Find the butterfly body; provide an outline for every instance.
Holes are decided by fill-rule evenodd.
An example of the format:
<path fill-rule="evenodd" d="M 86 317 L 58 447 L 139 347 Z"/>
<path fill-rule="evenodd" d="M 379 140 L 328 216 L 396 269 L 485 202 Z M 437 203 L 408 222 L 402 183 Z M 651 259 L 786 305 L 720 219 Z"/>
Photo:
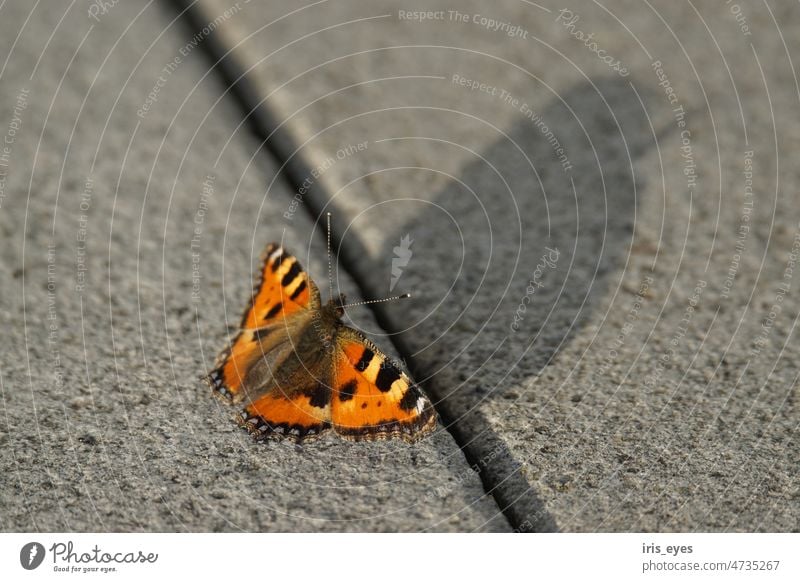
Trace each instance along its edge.
<path fill-rule="evenodd" d="M 397 437 L 412 443 L 435 428 L 436 418 L 432 405 L 405 373 L 361 333 L 343 323 L 344 297 L 340 296 L 322 305 L 317 287 L 294 258 L 277 245 L 271 243 L 264 252 L 260 279 L 242 318 L 241 329 L 229 347 L 220 354 L 215 369 L 206 377 L 215 394 L 230 403 L 247 403 L 236 421 L 258 440 L 287 438 L 298 442 L 316 437 L 330 428 L 348 440 L 377 440 Z"/>

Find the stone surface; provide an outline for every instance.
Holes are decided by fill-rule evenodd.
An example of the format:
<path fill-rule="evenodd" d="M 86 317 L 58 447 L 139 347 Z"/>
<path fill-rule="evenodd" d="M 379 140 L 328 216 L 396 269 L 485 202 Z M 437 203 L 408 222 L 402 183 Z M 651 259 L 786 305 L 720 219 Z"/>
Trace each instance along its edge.
<path fill-rule="evenodd" d="M 282 218 L 294 196 L 241 121 L 239 113 L 202 54 L 203 37 L 188 38 L 167 4 L 124 1 L 92 15 L 83 3 L 67 6 L 11 1 L 0 7 L 0 133 L 13 139 L 2 161 L 0 311 L 5 338 L 0 364 L 0 529 L 7 531 L 337 531 L 505 531 L 510 527 L 449 434 L 443 429 L 414 447 L 399 443 L 354 444 L 332 437 L 302 448 L 281 443 L 259 446 L 229 420 L 233 411 L 213 399 L 200 379 L 238 321 L 261 248 L 271 240 L 283 240 L 318 281 L 326 276 L 324 236 L 301 207 L 289 224 Z M 359 291 L 346 273 L 339 273 L 338 285 L 356 300 Z M 376 330 L 370 311 L 354 312 L 355 325 Z M 391 343 L 378 336 L 375 340 L 392 354 Z"/>
<path fill-rule="evenodd" d="M 792 59 L 800 47 L 798 7 L 774 2 L 744 6 L 738 18 L 725 3 L 572 2 L 568 9 L 554 2 L 461 2 L 455 14 L 451 3 L 322 2 L 311 5 L 254 0 L 219 26 L 219 34 L 299 151 L 286 151 L 316 174 L 303 203 L 316 212 L 333 209 L 344 264 L 372 297 L 411 290 L 414 300 L 375 308 L 380 320 L 434 398 L 441 413 L 517 529 L 579 531 L 791 531 L 800 529 L 798 354 L 795 330 L 798 313 L 796 258 L 800 236 L 796 163 L 800 94 Z M 208 22 L 232 5 L 224 0 L 203 0 Z"/>

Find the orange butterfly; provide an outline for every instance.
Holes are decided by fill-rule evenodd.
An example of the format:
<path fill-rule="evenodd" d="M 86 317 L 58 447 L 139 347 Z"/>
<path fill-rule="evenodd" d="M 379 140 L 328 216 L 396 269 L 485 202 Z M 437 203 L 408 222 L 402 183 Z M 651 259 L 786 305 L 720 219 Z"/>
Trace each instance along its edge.
<path fill-rule="evenodd" d="M 406 374 L 361 333 L 343 324 L 344 300 L 343 294 L 322 306 L 319 290 L 294 257 L 276 244 L 269 244 L 263 254 L 260 278 L 240 324 L 240 331 L 230 346 L 220 354 L 215 368 L 206 378 L 214 393 L 229 403 L 248 402 L 236 421 L 257 439 L 287 438 L 297 442 L 315 437 L 330 428 L 348 440 L 379 440 L 397 437 L 413 443 L 436 426 L 436 414 L 430 402 Z"/>

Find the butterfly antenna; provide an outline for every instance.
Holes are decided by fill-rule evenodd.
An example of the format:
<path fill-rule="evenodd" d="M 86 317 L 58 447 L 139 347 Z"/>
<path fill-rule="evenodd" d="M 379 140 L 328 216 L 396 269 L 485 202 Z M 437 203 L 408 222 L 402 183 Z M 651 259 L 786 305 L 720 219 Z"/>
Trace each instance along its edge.
<path fill-rule="evenodd" d="M 348 304 L 342 305 L 341 308 L 346 308 L 370 304 L 380 303 L 403 299 L 411 298 L 411 293 L 406 293 L 401 295 L 400 295 L 382 299 L 364 301 Z"/>
<path fill-rule="evenodd" d="M 333 297 L 333 285 L 332 264 L 331 241 L 331 213 L 327 211 L 326 215 L 327 225 L 327 244 L 328 266 L 329 292 L 329 297 Z"/>

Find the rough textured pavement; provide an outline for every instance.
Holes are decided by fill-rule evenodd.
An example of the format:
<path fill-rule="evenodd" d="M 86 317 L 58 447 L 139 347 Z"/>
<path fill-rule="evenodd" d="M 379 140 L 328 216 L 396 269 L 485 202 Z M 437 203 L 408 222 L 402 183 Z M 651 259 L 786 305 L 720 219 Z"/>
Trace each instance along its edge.
<path fill-rule="evenodd" d="M 2 315 L 6 338 L 2 361 L 0 526 L 3 530 L 214 531 L 429 530 L 506 531 L 511 528 L 448 432 L 441 430 L 413 448 L 400 442 L 355 444 L 334 437 L 304 448 L 282 443 L 259 445 L 230 421 L 233 411 L 216 401 L 200 378 L 226 340 L 248 298 L 259 252 L 268 241 L 280 240 L 295 251 L 318 281 L 326 276 L 324 239 L 302 211 L 289 227 L 280 220 L 292 196 L 248 132 L 236 130 L 240 119 L 198 50 L 189 52 L 176 67 L 162 71 L 188 45 L 168 6 L 120 3 L 96 23 L 81 9 L 36 9 L 14 45 L 15 34 L 32 10 L 27 2 L 5 4 L 0 21 L 3 55 L 11 55 L 2 74 L 2 120 L 13 120 L 18 93 L 28 90 L 11 154 L 0 219 L 3 234 Z M 375 328 L 368 309 L 357 312 L 360 326 Z M 344 275 L 339 282 L 352 298 L 359 298 L 354 284 Z M 142 108 L 160 76 L 162 85 L 148 111 Z"/>
<path fill-rule="evenodd" d="M 800 12 L 790 4 L 575 2 L 444 3 L 322 2 L 301 6 L 288 2 L 204 0 L 116 5 L 94 21 L 81 11 L 36 11 L 14 40 L 31 7 L 13 2 L 3 7 L 0 119 L 12 120 L 20 91 L 30 88 L 0 207 L 4 244 L 2 311 L 12 340 L 2 358 L 3 444 L 2 528 L 7 529 L 259 530 L 798 531 L 800 524 L 797 259 L 800 248 L 800 212 L 796 203 L 800 92 L 793 61 L 800 47 Z M 341 259 L 336 282 L 351 296 L 379 297 L 410 290 L 414 299 L 350 312 L 355 324 L 397 351 L 436 401 L 443 429 L 415 448 L 397 444 L 349 445 L 332 439 L 301 449 L 288 446 L 253 447 L 196 382 L 238 315 L 261 243 L 285 236 L 318 280 L 324 277 L 324 240 L 313 218 L 332 211 Z M 169 74 L 144 118 L 136 116 L 167 65 L 188 46 L 190 55 Z M 81 258 L 81 214 L 87 214 L 87 283 L 75 291 Z M 199 209 L 203 212 L 199 268 L 192 261 L 192 235 Z M 48 260 L 55 265 L 55 305 L 48 305 Z M 214 193 L 205 210 L 201 194 L 210 174 Z M 251 136 L 268 134 L 279 125 L 264 147 Z M 203 275 L 195 297 L 191 275 Z"/>

